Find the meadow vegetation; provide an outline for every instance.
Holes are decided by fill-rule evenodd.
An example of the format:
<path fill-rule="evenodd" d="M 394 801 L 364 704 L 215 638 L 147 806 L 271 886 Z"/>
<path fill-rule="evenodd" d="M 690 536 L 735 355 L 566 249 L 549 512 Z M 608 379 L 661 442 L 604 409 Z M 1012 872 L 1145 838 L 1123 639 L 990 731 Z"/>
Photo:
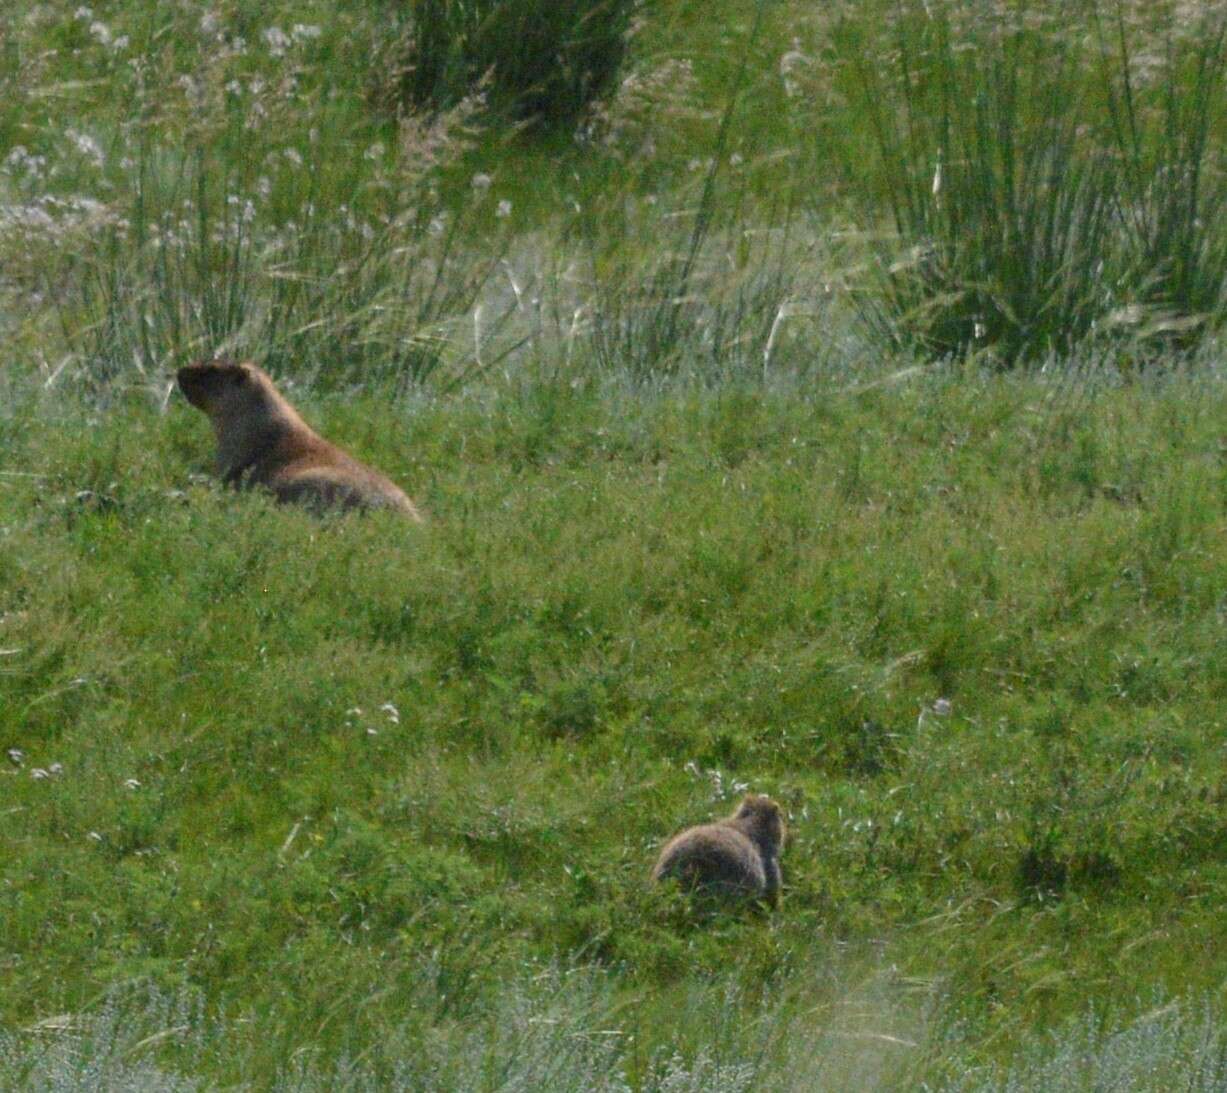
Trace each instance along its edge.
<path fill-rule="evenodd" d="M 29 1088 L 574 1090 L 1222 1088 L 1224 1078 L 1224 627 L 1227 388 L 1221 374 L 1226 245 L 1222 5 L 765 4 L 476 4 L 342 0 L 26 5 L 0 11 L 0 872 L 0 1083 Z M 173 367 L 213 351 L 258 358 L 313 424 L 400 483 L 430 517 L 420 530 L 388 516 L 322 520 L 216 486 L 207 423 L 172 390 Z M 663 838 L 727 812 L 746 789 L 771 794 L 789 813 L 782 909 L 712 913 L 646 878 Z M 488 13 L 510 22 L 561 13 L 557 38 L 582 52 L 612 33 L 617 51 L 576 110 L 539 111 L 531 72 L 510 91 L 481 51 L 515 45 Z M 430 78 L 408 62 L 442 25 L 452 52 Z"/>

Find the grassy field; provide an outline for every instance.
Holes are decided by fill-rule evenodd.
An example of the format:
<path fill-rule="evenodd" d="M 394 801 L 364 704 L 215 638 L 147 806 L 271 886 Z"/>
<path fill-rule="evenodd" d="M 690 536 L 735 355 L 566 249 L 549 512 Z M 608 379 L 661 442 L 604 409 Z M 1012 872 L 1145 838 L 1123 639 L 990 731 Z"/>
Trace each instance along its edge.
<path fill-rule="evenodd" d="M 664 3 L 645 9 L 618 86 L 574 132 L 518 131 L 471 99 L 425 117 L 389 105 L 402 9 L 351 0 L 258 4 L 15 4 L 0 16 L 0 751 L 0 1084 L 20 1088 L 575 1090 L 1224 1088 L 1225 719 L 1227 470 L 1221 328 L 1227 257 L 1218 98 L 1222 37 L 1188 34 L 1167 7 L 1080 8 L 1037 97 L 1019 91 L 1060 28 L 1050 4 L 1004 30 L 958 3 L 837 6 Z M 400 482 L 430 517 L 421 529 L 387 516 L 321 520 L 216 486 L 208 423 L 171 388 L 176 365 L 214 350 L 259 358 L 316 426 Z M 646 879 L 659 843 L 676 829 L 727 813 L 745 790 L 771 793 L 790 816 L 782 908 L 707 915 Z"/>
<path fill-rule="evenodd" d="M 267 1075 L 300 1050 L 370 1052 L 390 1028 L 422 1036 L 479 1021 L 507 985 L 590 964 L 625 1040 L 608 1045 L 636 1083 L 667 1055 L 720 1049 L 703 1032 L 727 988 L 809 1039 L 840 1020 L 840 1006 L 873 983 L 858 1030 L 935 1048 L 916 1028 L 1005 1043 L 1091 1003 L 1127 1014 L 1166 992 L 1216 992 L 1222 980 L 1222 600 L 1226 388 L 1210 378 L 1119 388 L 943 374 L 858 391 L 741 389 L 653 395 L 545 384 L 449 401 L 308 400 L 309 416 L 402 480 L 432 516 L 423 530 L 381 518 L 324 521 L 200 484 L 212 438 L 194 410 L 134 394 L 100 414 L 33 393 L 11 399 L 3 421 L 3 742 L 22 753 L 5 776 L 4 999 L 13 1028 L 88 1005 L 118 982 L 195 987 L 242 1019 L 221 1055 Z M 745 786 L 777 795 L 792 818 L 781 912 L 693 923 L 681 903 L 644 883 L 655 845 L 673 828 L 725 811 Z"/>

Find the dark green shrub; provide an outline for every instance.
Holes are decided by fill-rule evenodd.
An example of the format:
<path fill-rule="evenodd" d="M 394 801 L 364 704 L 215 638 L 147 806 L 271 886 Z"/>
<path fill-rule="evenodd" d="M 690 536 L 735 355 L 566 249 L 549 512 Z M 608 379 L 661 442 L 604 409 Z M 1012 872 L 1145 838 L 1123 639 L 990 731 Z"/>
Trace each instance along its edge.
<path fill-rule="evenodd" d="M 405 66 L 400 85 L 402 102 L 417 109 L 447 109 L 484 86 L 491 105 L 522 119 L 557 127 L 574 124 L 588 105 L 610 85 L 622 64 L 639 0 L 409 0 Z"/>

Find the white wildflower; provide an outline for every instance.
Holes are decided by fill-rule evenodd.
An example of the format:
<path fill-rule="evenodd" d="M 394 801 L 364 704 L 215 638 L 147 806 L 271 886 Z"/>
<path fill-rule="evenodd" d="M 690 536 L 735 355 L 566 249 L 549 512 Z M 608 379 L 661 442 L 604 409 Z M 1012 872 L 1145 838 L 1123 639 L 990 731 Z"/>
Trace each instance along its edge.
<path fill-rule="evenodd" d="M 5 173 L 15 175 L 36 176 L 40 177 L 45 173 L 46 157 L 31 154 L 23 145 L 16 145 L 11 150 L 1 166 Z"/>
<path fill-rule="evenodd" d="M 396 706 L 390 702 L 386 702 L 379 708 L 382 712 L 386 713 L 389 721 L 394 724 L 399 724 L 399 712 Z"/>
<path fill-rule="evenodd" d="M 93 13 L 92 9 L 86 6 L 79 6 L 74 13 L 74 19 L 81 21 L 93 20 Z"/>
<path fill-rule="evenodd" d="M 503 199 L 498 202 L 495 214 L 498 219 L 505 219 L 511 216 L 512 209 L 512 202 L 507 199 Z"/>
<path fill-rule="evenodd" d="M 175 81 L 176 86 L 182 89 L 188 99 L 194 104 L 198 104 L 203 101 L 200 86 L 196 80 L 191 76 L 187 74 L 181 74 Z"/>
<path fill-rule="evenodd" d="M 41 232 L 50 235 L 55 233 L 56 222 L 42 202 L 25 205 L 0 205 L 0 227 L 32 233 Z"/>
<path fill-rule="evenodd" d="M 471 181 L 472 189 L 482 192 L 488 191 L 492 184 L 492 180 L 491 176 L 485 173 L 479 173 L 474 175 Z"/>
<path fill-rule="evenodd" d="M 141 783 L 135 778 L 130 778 L 125 780 L 124 785 L 127 789 L 134 791 L 141 787 Z"/>
<path fill-rule="evenodd" d="M 255 213 L 255 208 L 253 203 L 250 199 L 246 199 L 237 194 L 228 194 L 226 200 L 229 207 L 239 210 L 239 218 L 242 223 L 249 223 L 254 219 Z"/>
<path fill-rule="evenodd" d="M 284 158 L 297 167 L 302 167 L 303 163 L 303 158 L 300 152 L 294 148 L 286 148 L 283 152 Z"/>
<path fill-rule="evenodd" d="M 273 57 L 281 57 L 292 44 L 292 40 L 278 26 L 272 26 L 267 28 L 262 32 L 261 36 Z"/>
<path fill-rule="evenodd" d="M 321 27 L 317 25 L 307 25 L 299 23 L 294 25 L 291 32 L 292 39 L 297 42 L 319 38 L 322 32 Z"/>
<path fill-rule="evenodd" d="M 800 48 L 799 40 L 794 38 L 792 44 L 793 48 L 782 56 L 779 63 L 779 70 L 786 96 L 790 98 L 795 98 L 801 95 L 803 90 L 802 77 L 804 70 L 810 66 L 811 60 Z"/>
<path fill-rule="evenodd" d="M 79 219 L 91 223 L 100 223 L 108 219 L 110 215 L 110 209 L 101 202 L 93 198 L 84 196 L 77 196 L 66 199 L 62 205 Z"/>
<path fill-rule="evenodd" d="M 100 44 L 105 46 L 110 44 L 112 40 L 112 34 L 108 27 L 100 21 L 94 20 L 89 27 L 89 34 Z"/>
<path fill-rule="evenodd" d="M 95 167 L 102 168 L 104 161 L 104 157 L 101 147 L 95 139 L 87 134 L 69 128 L 64 133 L 80 154 L 90 160 Z"/>
<path fill-rule="evenodd" d="M 268 111 L 264 104 L 258 100 L 252 102 L 248 116 L 244 124 L 246 130 L 251 131 L 257 130 L 262 122 L 268 117 Z"/>

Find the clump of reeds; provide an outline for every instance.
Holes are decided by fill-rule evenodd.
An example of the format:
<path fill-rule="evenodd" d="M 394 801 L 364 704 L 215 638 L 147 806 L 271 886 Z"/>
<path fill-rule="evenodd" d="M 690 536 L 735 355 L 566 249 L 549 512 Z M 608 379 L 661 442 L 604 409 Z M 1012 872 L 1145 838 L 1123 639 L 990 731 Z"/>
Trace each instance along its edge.
<path fill-rule="evenodd" d="M 1043 2 L 989 8 L 962 0 L 899 0 L 881 27 L 847 12 L 830 27 L 838 82 L 867 125 L 873 159 L 845 159 L 845 184 L 858 197 L 859 221 L 877 256 L 877 276 L 860 298 L 862 314 L 889 340 L 937 356 L 979 354 L 1002 366 L 1064 354 L 1088 339 L 1113 339 L 1143 357 L 1174 347 L 1190 347 L 1222 320 L 1227 284 L 1227 174 L 1221 168 L 1227 14 L 1212 4 L 1189 11 L 1104 10 L 1094 1 L 1074 9 Z"/>

